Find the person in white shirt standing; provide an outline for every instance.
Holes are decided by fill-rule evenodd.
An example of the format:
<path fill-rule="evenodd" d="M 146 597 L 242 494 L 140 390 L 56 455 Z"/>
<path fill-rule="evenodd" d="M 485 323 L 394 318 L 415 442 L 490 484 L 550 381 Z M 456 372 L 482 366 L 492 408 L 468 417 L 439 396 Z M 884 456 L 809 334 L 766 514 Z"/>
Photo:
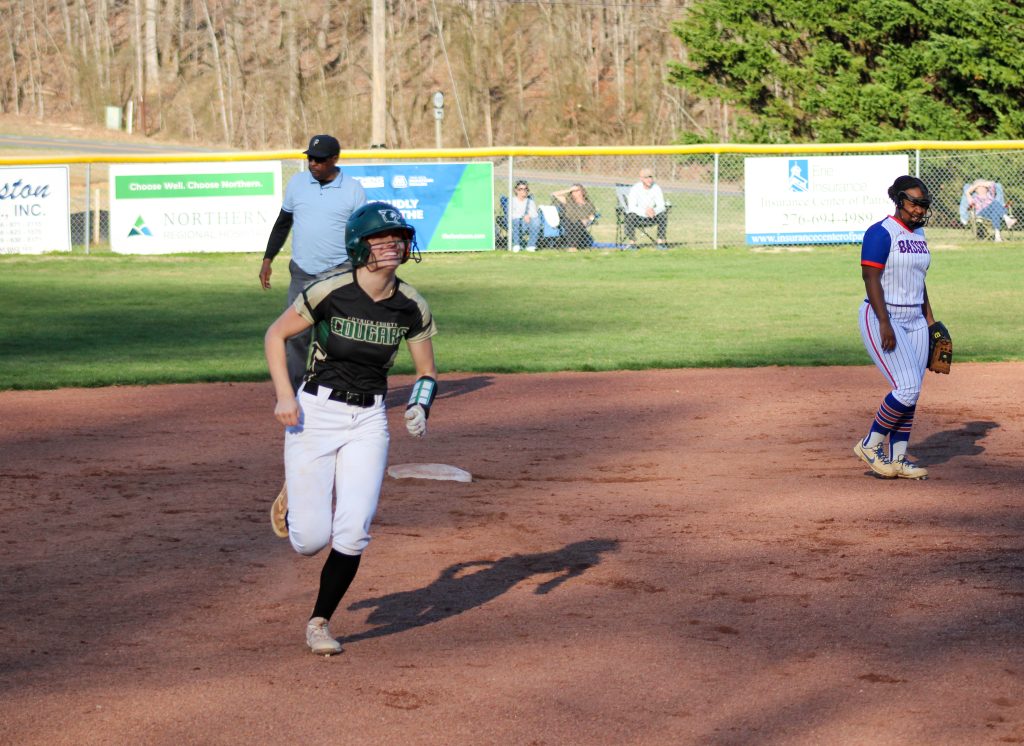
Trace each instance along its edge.
<path fill-rule="evenodd" d="M 640 170 L 640 181 L 633 185 L 627 197 L 627 211 L 625 215 L 625 235 L 627 244 L 635 247 L 635 232 L 638 227 L 642 229 L 656 226 L 658 247 L 666 247 L 667 223 L 667 209 L 662 189 L 654 181 L 653 171 L 647 167 Z"/>

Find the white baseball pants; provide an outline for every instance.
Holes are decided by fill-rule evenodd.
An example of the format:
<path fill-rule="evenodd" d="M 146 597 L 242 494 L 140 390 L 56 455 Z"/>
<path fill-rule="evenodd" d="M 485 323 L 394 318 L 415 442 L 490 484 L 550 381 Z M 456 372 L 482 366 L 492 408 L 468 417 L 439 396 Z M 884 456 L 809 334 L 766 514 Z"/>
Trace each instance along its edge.
<path fill-rule="evenodd" d="M 866 300 L 859 309 L 859 325 L 865 348 L 892 388 L 893 396 L 901 403 L 909 407 L 915 406 L 920 395 L 922 382 L 926 370 L 928 351 L 928 327 L 920 305 L 910 306 L 886 305 L 896 340 L 896 349 L 887 352 L 882 350 L 878 318 Z"/>
<path fill-rule="evenodd" d="M 370 541 L 369 528 L 377 507 L 387 461 L 389 437 L 383 397 L 377 396 L 374 406 L 363 408 L 328 399 L 331 390 L 319 386 L 317 396 L 303 390 L 297 395 L 301 411 L 299 426 L 286 429 L 284 451 L 288 501 L 289 538 L 296 552 L 312 556 L 329 544 L 343 554 L 360 555 Z"/>

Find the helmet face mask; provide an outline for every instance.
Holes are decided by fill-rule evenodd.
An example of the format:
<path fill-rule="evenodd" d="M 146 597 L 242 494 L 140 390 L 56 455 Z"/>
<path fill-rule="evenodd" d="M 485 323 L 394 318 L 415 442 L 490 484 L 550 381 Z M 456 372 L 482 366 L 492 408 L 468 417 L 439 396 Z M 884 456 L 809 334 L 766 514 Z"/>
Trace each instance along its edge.
<path fill-rule="evenodd" d="M 903 202 L 908 202 L 925 210 L 924 214 L 918 220 L 909 220 L 907 226 L 913 230 L 924 227 L 931 216 L 931 210 L 932 200 L 926 188 L 922 188 L 923 198 L 916 198 L 901 190 L 897 195 L 896 202 L 898 210 L 907 212 Z"/>
<path fill-rule="evenodd" d="M 406 263 L 411 256 L 418 263 L 421 259 L 415 236 L 416 232 L 414 227 L 407 223 L 399 210 L 386 202 L 370 202 L 355 210 L 347 221 L 345 233 L 345 247 L 354 267 L 358 268 L 366 265 L 370 261 L 371 247 L 367 239 L 375 235 L 385 233 L 394 233 L 405 234 L 407 242 L 401 263 Z"/>
<path fill-rule="evenodd" d="M 933 201 L 928 187 L 920 178 L 908 175 L 904 175 L 897 178 L 888 191 L 889 197 L 895 202 L 896 214 L 911 230 L 916 230 L 924 226 L 930 217 Z M 907 208 L 907 202 L 915 207 L 923 210 L 923 214 L 913 214 Z M 920 191 L 920 196 L 916 196 L 909 193 L 912 189 Z"/>
<path fill-rule="evenodd" d="M 898 198 L 901 202 L 905 200 L 910 202 L 916 206 L 922 207 L 926 210 L 930 209 L 932 203 L 930 198 L 927 194 L 922 198 L 916 198 L 910 195 L 907 192 L 903 191 L 898 194 Z"/>

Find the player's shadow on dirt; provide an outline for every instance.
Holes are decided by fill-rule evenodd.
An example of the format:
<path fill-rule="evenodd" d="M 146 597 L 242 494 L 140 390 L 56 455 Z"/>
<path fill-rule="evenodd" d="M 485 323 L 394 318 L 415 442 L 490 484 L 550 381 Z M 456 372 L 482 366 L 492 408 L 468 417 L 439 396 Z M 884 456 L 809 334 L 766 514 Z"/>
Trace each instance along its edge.
<path fill-rule="evenodd" d="M 439 382 L 437 399 L 445 399 L 465 395 L 488 387 L 493 384 L 493 376 L 484 375 L 482 376 L 475 376 L 459 379 L 443 379 Z M 407 404 L 413 384 L 404 385 L 389 390 L 386 399 L 386 405 L 391 408 Z"/>
<path fill-rule="evenodd" d="M 930 466 L 945 463 L 956 456 L 977 456 L 984 452 L 985 448 L 977 442 L 986 437 L 991 430 L 1000 427 L 998 423 L 990 421 L 972 421 L 957 429 L 934 433 L 922 441 L 911 445 L 911 450 L 922 459 L 922 463 Z"/>
<path fill-rule="evenodd" d="M 617 550 L 619 542 L 613 539 L 594 539 L 571 544 L 552 552 L 524 555 L 512 555 L 496 560 L 480 560 L 458 563 L 445 568 L 434 582 L 423 588 L 363 600 L 349 606 L 349 610 L 372 609 L 367 620 L 374 628 L 341 639 L 346 643 L 399 633 L 446 619 L 482 605 L 500 596 L 521 582 L 535 575 L 557 574 L 536 587 L 535 593 L 541 595 L 549 593 L 565 582 L 580 575 L 600 562 L 604 553 Z"/>

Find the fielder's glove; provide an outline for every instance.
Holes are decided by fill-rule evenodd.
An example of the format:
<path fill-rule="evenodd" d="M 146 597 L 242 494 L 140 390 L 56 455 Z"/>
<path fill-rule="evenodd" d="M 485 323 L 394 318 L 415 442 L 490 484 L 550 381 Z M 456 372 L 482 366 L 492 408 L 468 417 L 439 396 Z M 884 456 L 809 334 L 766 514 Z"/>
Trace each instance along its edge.
<path fill-rule="evenodd" d="M 409 407 L 405 413 L 405 419 L 407 430 L 412 437 L 421 437 L 426 434 L 427 424 L 427 418 L 426 411 L 422 405 L 417 404 Z"/>
<path fill-rule="evenodd" d="M 951 369 L 953 347 L 951 337 L 948 330 L 942 322 L 937 321 L 929 326 L 929 346 L 928 369 L 937 373 L 949 374 Z"/>

